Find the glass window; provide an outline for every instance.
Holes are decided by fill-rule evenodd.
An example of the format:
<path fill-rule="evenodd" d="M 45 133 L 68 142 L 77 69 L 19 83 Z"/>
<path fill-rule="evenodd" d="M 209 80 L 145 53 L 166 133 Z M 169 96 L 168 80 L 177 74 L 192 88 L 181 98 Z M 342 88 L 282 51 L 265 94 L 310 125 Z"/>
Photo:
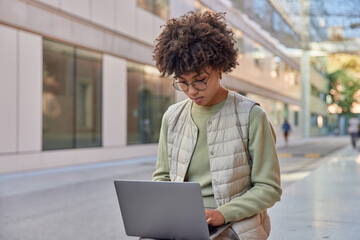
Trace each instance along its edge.
<path fill-rule="evenodd" d="M 156 15 L 164 19 L 168 19 L 169 11 L 169 0 L 137 0 L 137 6 L 151 12 Z"/>
<path fill-rule="evenodd" d="M 317 126 L 317 123 L 318 115 L 312 113 L 311 116 L 311 126 Z"/>
<path fill-rule="evenodd" d="M 155 11 L 154 13 L 158 16 L 159 16 L 164 19 L 167 19 L 169 14 L 169 0 L 155 0 Z"/>
<path fill-rule="evenodd" d="M 58 149 L 64 149 L 71 148 L 101 146 L 101 71 L 102 67 L 101 55 L 96 53 L 75 48 L 67 45 L 44 39 L 43 44 L 43 150 Z"/>
<path fill-rule="evenodd" d="M 196 11 L 203 13 L 206 11 L 214 11 L 212 10 L 204 5 L 204 4 L 201 3 L 200 0 L 195 0 L 194 4 L 195 6 Z"/>
<path fill-rule="evenodd" d="M 127 65 L 127 79 L 128 83 L 127 90 L 128 102 L 127 125 L 127 139 L 128 143 L 137 143 L 139 138 L 139 126 L 138 122 L 139 116 L 139 111 L 138 106 L 140 106 L 140 101 L 138 95 L 138 91 L 144 88 L 143 70 L 143 66 L 139 64 L 128 62 Z"/>
<path fill-rule="evenodd" d="M 281 32 L 281 31 L 283 28 L 283 20 L 279 13 L 274 11 L 273 14 L 272 18 L 273 20 L 273 29 L 277 32 Z"/>
<path fill-rule="evenodd" d="M 297 71 L 288 65 L 286 63 L 285 67 L 284 78 L 285 83 L 289 85 L 289 86 L 293 86 L 298 85 L 299 81 L 298 82 L 299 75 Z"/>
<path fill-rule="evenodd" d="M 138 7 L 139 7 L 151 12 L 154 12 L 154 8 L 153 10 L 154 4 L 154 0 L 137 0 L 137 3 Z"/>
<path fill-rule="evenodd" d="M 75 53 L 74 48 L 65 45 L 50 41 L 44 39 L 43 44 L 43 94 L 42 98 L 43 108 L 43 150 L 52 149 L 73 148 L 74 118 L 74 95 Z"/>
<path fill-rule="evenodd" d="M 284 104 L 284 119 L 288 119 L 289 115 L 289 108 L 288 104 Z"/>
<path fill-rule="evenodd" d="M 235 42 L 235 46 L 238 50 L 240 55 L 241 54 L 244 52 L 243 47 L 243 35 L 242 31 L 235 28 L 233 28 Z"/>
<path fill-rule="evenodd" d="M 97 53 L 92 52 L 79 49 L 76 49 L 76 107 L 76 147 L 82 147 L 101 146 L 101 83 L 102 68 L 101 55 Z"/>
<path fill-rule="evenodd" d="M 271 60 L 271 74 L 272 78 L 278 78 L 280 73 L 280 68 L 281 58 L 277 56 L 273 56 Z"/>
<path fill-rule="evenodd" d="M 254 47 L 253 54 L 254 61 L 257 67 L 260 67 L 258 68 L 263 69 L 264 65 L 265 57 L 266 59 L 266 53 L 263 47 L 260 43 L 256 42 L 255 42 L 253 46 Z"/>
<path fill-rule="evenodd" d="M 255 15 L 261 20 L 265 20 L 268 14 L 269 4 L 267 1 L 268 0 L 259 0 L 255 1 L 252 1 L 253 7 L 252 5 L 252 9 Z"/>
<path fill-rule="evenodd" d="M 299 113 L 300 112 L 296 111 L 294 113 L 294 126 L 298 126 L 299 120 Z"/>
<path fill-rule="evenodd" d="M 127 63 L 128 81 L 128 106 L 127 129 L 127 140 L 128 144 L 151 143 L 158 143 L 161 124 L 162 116 L 169 106 L 174 103 L 174 91 L 171 85 L 171 80 L 166 78 L 160 78 L 160 74 L 156 68 L 151 66 L 129 62 Z"/>

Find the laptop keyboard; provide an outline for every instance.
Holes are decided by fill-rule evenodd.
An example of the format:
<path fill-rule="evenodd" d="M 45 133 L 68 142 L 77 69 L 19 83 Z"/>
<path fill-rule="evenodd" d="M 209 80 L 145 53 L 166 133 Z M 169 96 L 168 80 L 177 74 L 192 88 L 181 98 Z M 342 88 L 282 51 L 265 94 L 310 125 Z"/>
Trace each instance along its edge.
<path fill-rule="evenodd" d="M 209 233 L 210 236 L 217 232 L 217 231 L 219 228 L 220 227 L 215 227 L 208 225 Z"/>

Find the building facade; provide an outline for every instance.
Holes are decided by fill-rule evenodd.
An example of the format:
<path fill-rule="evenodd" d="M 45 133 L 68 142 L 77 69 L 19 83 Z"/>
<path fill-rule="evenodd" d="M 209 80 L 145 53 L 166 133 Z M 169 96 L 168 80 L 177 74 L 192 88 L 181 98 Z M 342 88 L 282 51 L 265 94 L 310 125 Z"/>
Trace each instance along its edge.
<path fill-rule="evenodd" d="M 109 0 L 0 0 L 0 106 L 1 115 L 0 134 L 0 173 L 7 173 L 62 166 L 156 155 L 162 115 L 169 105 L 185 98 L 183 93 L 175 92 L 171 85 L 172 79 L 161 78 L 152 59 L 154 40 L 161 31 L 161 27 L 168 18 L 179 16 L 188 11 L 202 11 L 208 9 L 227 13 L 226 17 L 235 34 L 239 55 L 239 66 L 233 73 L 224 76 L 223 83 L 227 88 L 237 91 L 259 102 L 267 112 L 278 134 L 278 140 L 282 142 L 281 125 L 284 119 L 288 119 L 293 129 L 291 138 L 301 138 L 301 91 L 299 81 L 299 64 L 287 55 L 278 47 L 274 39 L 232 5 L 230 1 L 211 0 L 207 1 L 129 0 L 125 1 Z M 321 109 L 317 109 L 318 115 L 324 114 Z"/>

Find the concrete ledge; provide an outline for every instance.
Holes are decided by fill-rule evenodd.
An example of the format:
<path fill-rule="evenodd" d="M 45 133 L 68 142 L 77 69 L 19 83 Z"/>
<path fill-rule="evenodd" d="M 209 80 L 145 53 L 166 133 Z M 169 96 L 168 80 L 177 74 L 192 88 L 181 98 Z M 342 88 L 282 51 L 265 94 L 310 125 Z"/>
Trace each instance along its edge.
<path fill-rule="evenodd" d="M 140 145 L 120 146 L 109 147 L 89 148 L 70 149 L 60 150 L 54 150 L 34 152 L 28 152 L 12 154 L 0 155 L 0 175 L 4 174 L 37 170 L 51 168 L 69 166 L 74 166 L 82 164 L 86 164 L 103 162 L 120 160 L 121 159 L 125 159 L 141 157 L 155 156 L 157 153 L 158 144 L 138 144 Z"/>

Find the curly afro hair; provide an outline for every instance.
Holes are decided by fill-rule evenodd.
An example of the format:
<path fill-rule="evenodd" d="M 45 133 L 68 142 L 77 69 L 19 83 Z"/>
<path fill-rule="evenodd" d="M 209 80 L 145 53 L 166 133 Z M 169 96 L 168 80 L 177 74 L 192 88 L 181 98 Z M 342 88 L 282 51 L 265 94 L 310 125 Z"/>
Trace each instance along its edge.
<path fill-rule="evenodd" d="M 216 13 L 207 11 L 203 13 L 195 12 L 190 12 L 178 18 L 169 19 L 164 27 L 162 32 L 155 41 L 156 45 L 154 51 L 153 59 L 156 61 L 156 66 L 162 74 L 162 77 L 174 74 L 178 76 L 189 73 L 194 72 L 198 73 L 206 67 L 210 66 L 214 69 L 220 69 L 224 72 L 230 72 L 237 66 L 237 57 L 238 53 L 236 48 L 232 30 L 228 28 L 225 19 L 225 13 Z"/>

